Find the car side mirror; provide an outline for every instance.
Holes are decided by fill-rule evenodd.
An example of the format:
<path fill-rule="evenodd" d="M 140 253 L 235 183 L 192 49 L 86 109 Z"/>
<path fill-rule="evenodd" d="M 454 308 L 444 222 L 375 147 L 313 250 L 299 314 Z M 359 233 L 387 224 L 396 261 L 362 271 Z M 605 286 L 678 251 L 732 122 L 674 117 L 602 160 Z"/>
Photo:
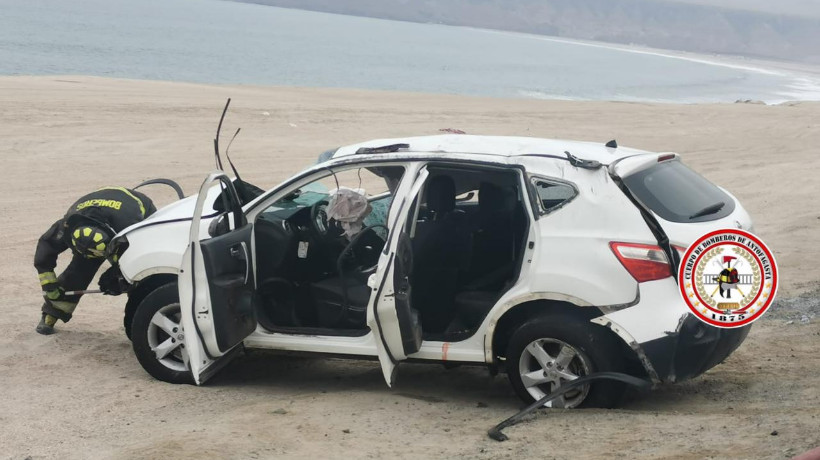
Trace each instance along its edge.
<path fill-rule="evenodd" d="M 230 229 L 229 221 L 227 212 L 222 213 L 212 220 L 210 224 L 209 223 L 208 234 L 212 237 L 216 237 L 228 233 Z"/>

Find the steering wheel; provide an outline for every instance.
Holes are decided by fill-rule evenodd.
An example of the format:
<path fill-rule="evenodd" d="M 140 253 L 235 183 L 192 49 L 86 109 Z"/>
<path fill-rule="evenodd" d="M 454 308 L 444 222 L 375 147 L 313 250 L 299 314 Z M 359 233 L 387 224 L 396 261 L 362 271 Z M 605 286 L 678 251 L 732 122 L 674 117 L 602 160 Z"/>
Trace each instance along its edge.
<path fill-rule="evenodd" d="M 341 308 L 338 316 L 333 323 L 341 323 L 346 317 L 350 308 L 347 283 L 344 280 L 345 274 L 345 261 L 349 256 L 355 261 L 354 248 L 362 241 L 363 236 L 371 233 L 379 237 L 386 245 L 386 241 L 381 238 L 374 230 L 378 228 L 382 228 L 387 231 L 386 225 L 375 225 L 363 228 L 358 234 L 353 237 L 337 258 L 337 269 L 339 276 L 342 280 L 343 309 Z M 357 265 L 352 276 L 361 282 L 366 282 L 366 278 L 370 276 L 376 269 L 379 263 L 377 263 L 369 267 Z"/>
<path fill-rule="evenodd" d="M 328 200 L 322 200 L 313 204 L 310 209 L 310 216 L 309 227 L 311 231 L 318 240 L 329 240 L 334 242 L 343 232 L 340 226 L 334 221 L 327 218 L 327 212 Z"/>
<path fill-rule="evenodd" d="M 377 255 L 387 242 L 374 230 L 381 228 L 387 231 L 387 226 L 378 224 L 364 228 L 352 238 L 337 258 L 337 269 L 340 277 L 344 277 L 346 271 L 350 275 L 361 281 L 365 281 L 375 270 L 378 263 L 378 257 L 370 263 L 361 264 L 357 264 L 359 261 L 356 255 L 355 250 L 365 237 L 370 234 L 380 240 L 379 248 L 375 249 Z M 354 271 L 351 275 L 350 270 L 346 270 L 346 260 L 354 260 Z"/>

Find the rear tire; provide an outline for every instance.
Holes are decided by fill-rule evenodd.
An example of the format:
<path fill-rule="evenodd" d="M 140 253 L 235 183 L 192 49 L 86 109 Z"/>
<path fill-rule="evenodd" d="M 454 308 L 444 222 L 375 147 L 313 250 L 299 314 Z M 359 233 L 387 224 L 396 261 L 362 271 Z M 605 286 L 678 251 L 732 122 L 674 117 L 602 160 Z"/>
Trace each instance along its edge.
<path fill-rule="evenodd" d="M 134 352 L 140 364 L 150 375 L 159 380 L 176 384 L 193 383 L 192 375 L 187 365 L 187 355 L 182 341 L 177 339 L 177 334 L 182 332 L 179 323 L 180 309 L 179 305 L 178 284 L 174 282 L 159 287 L 147 295 L 137 308 L 134 314 L 131 329 L 132 333 L 131 337 Z M 161 351 L 165 346 L 169 351 L 160 359 Z"/>
<path fill-rule="evenodd" d="M 601 371 L 624 372 L 624 361 L 618 340 L 599 326 L 565 315 L 551 315 L 530 320 L 519 327 L 512 335 L 507 348 L 506 361 L 508 377 L 517 395 L 529 405 L 554 390 L 568 380 Z M 558 398 L 551 407 L 600 407 L 609 408 L 617 406 L 623 397 L 626 388 L 622 383 L 611 381 L 597 381 L 566 393 L 565 398 Z"/>

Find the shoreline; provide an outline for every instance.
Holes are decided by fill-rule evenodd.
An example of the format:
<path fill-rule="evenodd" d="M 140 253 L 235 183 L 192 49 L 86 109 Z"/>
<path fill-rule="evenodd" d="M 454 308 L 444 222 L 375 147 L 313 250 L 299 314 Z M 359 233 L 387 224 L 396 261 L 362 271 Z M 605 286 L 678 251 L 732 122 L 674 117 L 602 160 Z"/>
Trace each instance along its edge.
<path fill-rule="evenodd" d="M 645 45 L 589 40 L 505 29 L 488 28 L 465 25 L 449 24 L 438 22 L 424 22 L 400 19 L 389 19 L 381 17 L 340 13 L 323 10 L 274 5 L 241 0 L 231 0 L 241 4 L 330 15 L 432 26 L 455 27 L 474 31 L 496 33 L 535 38 L 554 42 L 590 46 L 608 49 L 682 59 L 702 63 L 739 69 L 767 71 L 766 67 L 772 67 L 772 70 L 798 72 L 820 77 L 820 63 L 811 63 L 795 61 L 778 60 L 748 55 L 711 53 L 651 47 Z"/>
<path fill-rule="evenodd" d="M 79 74 L 16 74 L 14 75 L 0 75 L 0 84 L 4 80 L 12 81 L 18 79 L 48 80 L 65 83 L 89 83 L 93 80 L 116 82 L 125 82 L 151 84 L 163 84 L 196 86 L 204 88 L 227 88 L 290 91 L 305 91 L 352 92 L 383 94 L 387 96 L 392 95 L 444 98 L 459 98 L 494 101 L 506 101 L 570 103 L 637 104 L 679 106 L 698 106 L 748 104 L 773 107 L 800 104 L 820 104 L 820 94 L 818 99 L 790 99 L 775 103 L 768 103 L 764 101 L 749 99 L 730 101 L 708 101 L 678 102 L 661 100 L 637 99 L 580 99 L 558 96 L 508 96 L 476 95 L 457 93 L 442 93 L 419 91 L 409 91 L 382 89 L 373 89 L 353 87 L 270 85 L 251 83 L 214 83 L 180 80 L 147 79 Z"/>
<path fill-rule="evenodd" d="M 698 103 L 730 103 L 740 100 L 758 100 L 776 104 L 791 100 L 809 101 L 820 100 L 820 65 L 796 64 L 663 49 L 491 29 L 379 19 L 238 2 L 212 1 L 196 4 L 184 0 L 136 5 L 120 2 L 95 8 L 96 0 L 84 0 L 80 3 L 48 1 L 44 4 L 21 3 L 10 9 L 5 21 L 0 20 L 10 36 L 36 36 L 36 40 L 9 41 L 0 53 L 0 73 L 24 77 L 30 72 L 48 77 L 70 74 L 93 74 L 103 78 L 129 78 L 185 81 L 204 84 L 294 85 L 311 87 L 376 88 L 521 99 L 555 99 L 693 104 Z M 174 37 L 172 41 L 157 38 Z"/>

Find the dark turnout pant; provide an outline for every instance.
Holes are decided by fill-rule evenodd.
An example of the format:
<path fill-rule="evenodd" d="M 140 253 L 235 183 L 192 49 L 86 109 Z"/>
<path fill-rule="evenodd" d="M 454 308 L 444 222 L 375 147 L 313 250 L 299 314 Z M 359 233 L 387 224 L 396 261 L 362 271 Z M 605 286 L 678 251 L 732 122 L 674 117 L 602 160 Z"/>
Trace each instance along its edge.
<path fill-rule="evenodd" d="M 58 280 L 59 285 L 66 291 L 70 291 L 83 290 L 87 289 L 104 260 L 103 258 L 91 259 L 87 259 L 81 256 L 74 255 L 67 268 L 59 275 Z M 72 296 L 65 296 L 57 300 L 53 301 L 46 300 L 42 309 L 43 313 L 50 314 L 67 322 L 70 318 L 73 311 L 80 299 L 81 295 L 74 295 Z M 62 315 L 53 314 L 52 308 L 55 308 L 63 313 Z"/>

